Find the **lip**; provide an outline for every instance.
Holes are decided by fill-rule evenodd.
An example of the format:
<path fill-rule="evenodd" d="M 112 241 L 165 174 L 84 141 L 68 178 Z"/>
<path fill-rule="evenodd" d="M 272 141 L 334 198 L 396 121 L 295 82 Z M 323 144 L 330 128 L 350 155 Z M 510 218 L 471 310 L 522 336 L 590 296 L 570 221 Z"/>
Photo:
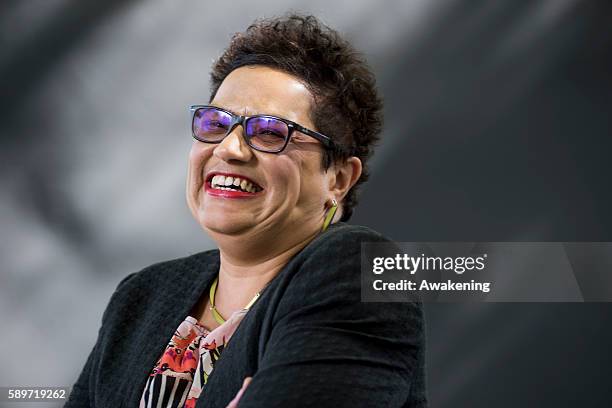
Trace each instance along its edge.
<path fill-rule="evenodd" d="M 254 198 L 260 196 L 265 190 L 257 183 L 251 179 L 241 174 L 231 173 L 212 171 L 207 174 L 204 185 L 205 185 L 205 191 L 208 195 L 225 198 L 239 198 L 237 199 Z M 211 186 L 211 182 L 212 178 L 217 175 L 220 175 L 234 177 L 238 177 L 242 179 L 246 180 L 262 188 L 261 190 L 255 193 L 249 193 L 240 191 L 224 190 L 214 188 Z"/>

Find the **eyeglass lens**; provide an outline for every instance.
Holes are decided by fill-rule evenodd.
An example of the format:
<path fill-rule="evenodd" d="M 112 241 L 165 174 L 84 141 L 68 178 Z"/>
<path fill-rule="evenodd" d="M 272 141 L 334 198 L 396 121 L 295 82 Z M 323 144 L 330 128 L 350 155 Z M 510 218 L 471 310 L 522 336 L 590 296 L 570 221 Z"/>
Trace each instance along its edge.
<path fill-rule="evenodd" d="M 283 147 L 289 134 L 289 128 L 287 124 L 273 117 L 261 116 L 256 116 L 247 119 L 244 131 L 245 131 L 249 144 L 254 147 L 266 151 L 277 151 Z M 232 121 L 232 116 L 224 111 L 212 108 L 200 108 L 195 111 L 193 119 L 193 128 L 194 136 L 202 141 L 216 143 L 221 141 L 226 135 Z"/>

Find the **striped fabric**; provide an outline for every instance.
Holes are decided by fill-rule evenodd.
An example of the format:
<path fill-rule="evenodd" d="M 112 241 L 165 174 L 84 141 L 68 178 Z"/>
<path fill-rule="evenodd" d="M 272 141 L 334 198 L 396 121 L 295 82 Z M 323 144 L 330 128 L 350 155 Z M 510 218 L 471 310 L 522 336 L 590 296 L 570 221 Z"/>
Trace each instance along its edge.
<path fill-rule="evenodd" d="M 220 357 L 224 348 L 249 309 L 244 309 L 234 313 L 226 322 L 212 331 L 208 330 L 193 317 L 189 316 L 179 325 L 164 351 L 152 370 L 145 385 L 140 402 L 139 408 L 194 408 L 214 367 L 215 363 Z"/>
<path fill-rule="evenodd" d="M 161 407 L 176 408 L 184 406 L 190 388 L 191 382 L 188 380 L 165 375 L 158 378 L 153 378 L 149 379 L 147 388 L 141 402 L 141 406 L 152 407 Z"/>

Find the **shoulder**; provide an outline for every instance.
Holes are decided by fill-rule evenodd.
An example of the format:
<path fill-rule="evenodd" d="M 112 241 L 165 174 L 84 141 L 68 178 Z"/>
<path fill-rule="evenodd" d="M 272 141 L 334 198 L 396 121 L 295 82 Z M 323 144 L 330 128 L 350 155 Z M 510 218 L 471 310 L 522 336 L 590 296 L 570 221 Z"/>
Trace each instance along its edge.
<path fill-rule="evenodd" d="M 389 239 L 380 233 L 366 226 L 348 224 L 344 222 L 339 222 L 332 225 L 316 239 L 312 242 L 319 241 L 327 242 L 334 241 L 341 241 L 350 239 L 351 242 L 374 241 L 390 241 Z"/>
<path fill-rule="evenodd" d="M 117 287 L 116 292 L 134 292 L 159 289 L 161 283 L 165 286 L 174 282 L 193 278 L 200 272 L 202 268 L 219 262 L 218 249 L 198 253 L 183 257 L 155 263 L 144 268 L 137 272 L 132 273 L 123 278 Z"/>
<path fill-rule="evenodd" d="M 386 237 L 369 227 L 337 223 L 311 241 L 304 249 L 291 260 L 279 277 L 279 285 L 284 291 L 285 303 L 310 303 L 318 301 L 327 301 L 335 299 L 344 304 L 348 302 L 357 303 L 361 302 L 362 262 L 362 247 L 363 243 L 380 242 L 393 242 Z M 308 297 L 304 299 L 303 293 L 309 293 Z"/>
<path fill-rule="evenodd" d="M 366 243 L 393 242 L 388 238 L 374 230 L 365 226 L 347 224 L 342 221 L 333 225 L 314 239 L 292 260 L 294 268 L 308 271 L 300 272 L 312 279 L 316 278 L 319 274 L 325 274 L 326 279 L 334 279 L 329 276 L 340 272 L 347 278 L 347 269 L 350 276 L 360 271 L 362 246 Z"/>
<path fill-rule="evenodd" d="M 150 303 L 162 296 L 181 296 L 184 289 L 206 269 L 212 270 L 218 267 L 219 257 L 218 250 L 210 250 L 187 256 L 155 263 L 135 272 L 129 274 L 120 281 L 110 299 L 103 316 L 102 323 L 119 310 L 127 310 L 127 308 L 144 309 Z"/>
<path fill-rule="evenodd" d="M 370 321 L 371 325 L 359 326 L 360 332 L 372 335 L 379 335 L 381 329 L 391 337 L 406 339 L 406 336 L 415 336 L 412 340 L 417 343 L 421 342 L 424 329 L 422 303 L 414 299 L 404 302 L 370 302 L 362 300 L 362 244 L 369 242 L 393 243 L 390 239 L 370 228 L 342 223 L 320 235 L 292 260 L 282 275 L 278 285 L 279 295 L 278 307 L 275 313 L 276 322 L 284 322 L 291 325 L 300 324 L 308 324 L 313 321 L 339 322 L 341 326 L 348 322 L 361 322 Z"/>
<path fill-rule="evenodd" d="M 311 242 L 306 247 L 300 255 L 307 258 L 317 257 L 318 258 L 337 258 L 344 261 L 354 258 L 360 254 L 363 243 L 376 242 L 391 242 L 391 240 L 380 233 L 368 227 L 359 225 L 353 225 L 342 222 L 330 225 L 329 229 L 318 236 Z"/>

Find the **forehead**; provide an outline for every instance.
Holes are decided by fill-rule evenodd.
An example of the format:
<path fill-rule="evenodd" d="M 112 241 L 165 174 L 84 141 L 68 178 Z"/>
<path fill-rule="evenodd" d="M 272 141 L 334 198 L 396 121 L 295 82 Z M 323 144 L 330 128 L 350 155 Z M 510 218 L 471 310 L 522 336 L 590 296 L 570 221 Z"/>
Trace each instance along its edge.
<path fill-rule="evenodd" d="M 310 110 L 313 100 L 312 95 L 305 85 L 297 78 L 287 73 L 263 66 L 244 66 L 233 71 L 223 80 L 211 104 L 224 108 L 237 114 L 247 115 L 260 114 L 269 114 L 289 119 L 307 126 L 310 124 Z"/>

